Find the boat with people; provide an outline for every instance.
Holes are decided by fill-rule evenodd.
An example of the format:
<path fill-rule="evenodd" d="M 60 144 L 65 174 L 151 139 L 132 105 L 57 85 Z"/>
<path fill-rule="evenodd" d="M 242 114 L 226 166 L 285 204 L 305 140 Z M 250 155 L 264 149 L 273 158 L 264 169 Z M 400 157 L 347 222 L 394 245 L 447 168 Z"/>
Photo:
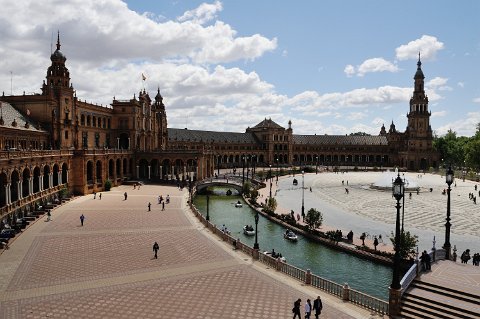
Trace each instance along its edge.
<path fill-rule="evenodd" d="M 241 200 L 237 201 L 237 203 L 235 203 L 235 207 L 238 208 L 242 207 L 243 206 L 241 202 L 239 201 Z"/>
<path fill-rule="evenodd" d="M 252 225 L 245 225 L 243 228 L 243 233 L 248 236 L 252 236 L 256 234 L 255 233 L 254 229 Z"/>
<path fill-rule="evenodd" d="M 292 241 L 296 242 L 298 239 L 297 235 L 291 230 L 289 229 L 288 228 L 284 234 L 284 238 L 290 241 Z"/>
<path fill-rule="evenodd" d="M 263 254 L 269 256 L 273 258 L 279 258 L 281 262 L 282 262 L 286 263 L 286 259 L 287 258 L 283 257 L 281 253 L 276 253 L 273 248 L 272 251 L 264 251 Z"/>

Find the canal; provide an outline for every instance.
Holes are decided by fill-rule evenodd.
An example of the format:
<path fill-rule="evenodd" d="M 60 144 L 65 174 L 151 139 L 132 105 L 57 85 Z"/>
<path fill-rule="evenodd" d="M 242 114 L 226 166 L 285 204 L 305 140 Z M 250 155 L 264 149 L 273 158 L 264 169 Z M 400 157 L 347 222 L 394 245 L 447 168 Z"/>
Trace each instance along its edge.
<path fill-rule="evenodd" d="M 308 239 L 300 235 L 297 243 L 284 240 L 283 235 L 285 228 L 260 215 L 258 226 L 258 240 L 261 251 L 270 251 L 275 248 L 275 252 L 280 253 L 286 258 L 288 263 L 305 270 L 310 269 L 316 275 L 340 284 L 347 283 L 352 288 L 384 300 L 388 300 L 388 288 L 391 282 L 392 274 L 391 268 L 339 251 L 330 248 Z M 237 237 L 252 248 L 254 243 L 254 236 L 247 236 L 243 234 L 243 226 L 247 224 L 254 226 L 254 219 L 255 211 L 244 202 L 241 196 L 225 196 L 226 188 L 215 187 L 209 201 L 209 209 L 210 221 L 220 228 L 223 224 L 230 230 L 233 237 Z M 197 195 L 194 200 L 194 204 L 202 214 L 206 215 L 206 195 Z M 240 201 L 244 205 L 239 208 L 235 207 L 236 201 Z"/>

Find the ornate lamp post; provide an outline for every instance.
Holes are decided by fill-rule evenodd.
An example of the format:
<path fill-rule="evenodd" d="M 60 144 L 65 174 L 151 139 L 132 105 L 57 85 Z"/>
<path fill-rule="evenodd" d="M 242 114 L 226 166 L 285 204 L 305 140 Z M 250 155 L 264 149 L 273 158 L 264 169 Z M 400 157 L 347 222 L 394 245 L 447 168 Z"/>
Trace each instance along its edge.
<path fill-rule="evenodd" d="M 253 248 L 258 250 L 259 248 L 257 232 L 258 234 L 258 226 L 259 216 L 258 211 L 257 211 L 254 218 L 255 220 L 255 241 L 254 246 Z"/>
<path fill-rule="evenodd" d="M 245 182 L 245 156 L 242 155 L 242 159 L 241 157 L 242 161 L 242 188 Z"/>
<path fill-rule="evenodd" d="M 219 178 L 220 174 L 220 163 L 221 155 L 217 155 L 217 175 Z"/>
<path fill-rule="evenodd" d="M 270 179 L 270 192 L 269 196 L 271 200 L 272 197 L 272 174 L 271 165 L 269 165 L 270 169 L 269 173 Z"/>
<path fill-rule="evenodd" d="M 393 195 L 397 201 L 396 206 L 396 219 L 395 242 L 395 250 L 393 270 L 393 276 L 391 286 L 392 290 L 393 289 L 399 290 L 401 288 L 400 279 L 400 264 L 401 260 L 400 253 L 400 207 L 401 209 L 400 201 L 404 195 L 404 183 L 399 173 L 397 177 L 393 183 Z"/>
<path fill-rule="evenodd" d="M 447 193 L 447 214 L 445 228 L 445 242 L 443 246 L 446 252 L 446 260 L 450 259 L 451 248 L 450 239 L 450 229 L 451 225 L 450 222 L 450 200 L 451 184 L 453 183 L 454 179 L 454 173 L 450 165 L 446 173 L 446 182 L 448 186 Z"/>
<path fill-rule="evenodd" d="M 279 161 L 277 157 L 276 160 L 275 159 L 277 168 L 276 177 L 276 182 L 278 182 L 279 168 Z"/>
<path fill-rule="evenodd" d="M 315 156 L 315 161 L 316 167 L 315 172 L 316 170 L 316 174 L 318 174 L 318 156 Z"/>
<path fill-rule="evenodd" d="M 302 171 L 302 202 L 301 213 L 303 217 L 304 215 L 304 171 Z"/>
<path fill-rule="evenodd" d="M 209 213 L 209 196 L 208 193 L 206 197 L 207 201 L 207 211 L 206 220 L 208 221 L 210 220 Z"/>

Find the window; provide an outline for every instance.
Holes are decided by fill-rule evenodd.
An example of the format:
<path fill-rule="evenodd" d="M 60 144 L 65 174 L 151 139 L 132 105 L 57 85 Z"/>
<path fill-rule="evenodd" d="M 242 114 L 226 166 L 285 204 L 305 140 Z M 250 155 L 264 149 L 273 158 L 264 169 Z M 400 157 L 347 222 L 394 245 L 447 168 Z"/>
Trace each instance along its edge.
<path fill-rule="evenodd" d="M 68 131 L 67 129 L 64 133 L 64 137 L 67 141 L 68 137 L 68 134 L 69 136 Z"/>

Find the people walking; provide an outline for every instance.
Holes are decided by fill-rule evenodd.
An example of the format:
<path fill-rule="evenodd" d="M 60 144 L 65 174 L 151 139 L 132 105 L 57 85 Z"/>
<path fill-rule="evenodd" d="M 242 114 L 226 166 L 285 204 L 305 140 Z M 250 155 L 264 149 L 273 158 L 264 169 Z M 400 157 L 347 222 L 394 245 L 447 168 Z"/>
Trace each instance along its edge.
<path fill-rule="evenodd" d="M 298 300 L 294 302 L 294 305 L 292 309 L 293 315 L 293 319 L 294 319 L 298 316 L 299 319 L 301 319 L 300 307 L 301 305 L 301 299 L 299 298 Z"/>
<path fill-rule="evenodd" d="M 99 200 L 103 199 L 102 198 L 102 193 L 99 193 Z"/>
<path fill-rule="evenodd" d="M 148 206 L 148 211 L 151 211 L 151 203 L 149 202 L 147 206 Z"/>
<path fill-rule="evenodd" d="M 305 319 L 310 319 L 311 311 L 312 311 L 312 307 L 310 299 L 307 299 L 305 306 Z"/>
<path fill-rule="evenodd" d="M 158 243 L 155 241 L 153 245 L 154 258 L 157 259 L 158 259 L 157 252 L 158 254 L 159 247 Z"/>
<path fill-rule="evenodd" d="M 47 213 L 47 219 L 46 220 L 47 222 L 51 220 L 51 214 L 49 210 Z"/>
<path fill-rule="evenodd" d="M 93 192 L 94 197 L 92 198 L 95 199 L 96 199 L 96 192 Z"/>
<path fill-rule="evenodd" d="M 85 225 L 84 224 L 85 217 L 82 213 L 80 217 L 81 226 Z"/>
<path fill-rule="evenodd" d="M 162 202 L 162 211 L 166 210 L 165 209 L 165 202 Z"/>
<path fill-rule="evenodd" d="M 320 296 L 317 296 L 317 299 L 314 300 L 313 308 L 315 316 L 316 319 L 318 319 L 320 315 L 323 308 L 322 300 L 321 300 Z"/>
<path fill-rule="evenodd" d="M 374 243 L 373 241 L 375 252 L 377 249 L 377 245 L 378 247 L 379 242 L 376 236 L 374 238 Z"/>
<path fill-rule="evenodd" d="M 124 195 L 124 200 L 127 200 L 127 192 L 125 192 Z"/>

